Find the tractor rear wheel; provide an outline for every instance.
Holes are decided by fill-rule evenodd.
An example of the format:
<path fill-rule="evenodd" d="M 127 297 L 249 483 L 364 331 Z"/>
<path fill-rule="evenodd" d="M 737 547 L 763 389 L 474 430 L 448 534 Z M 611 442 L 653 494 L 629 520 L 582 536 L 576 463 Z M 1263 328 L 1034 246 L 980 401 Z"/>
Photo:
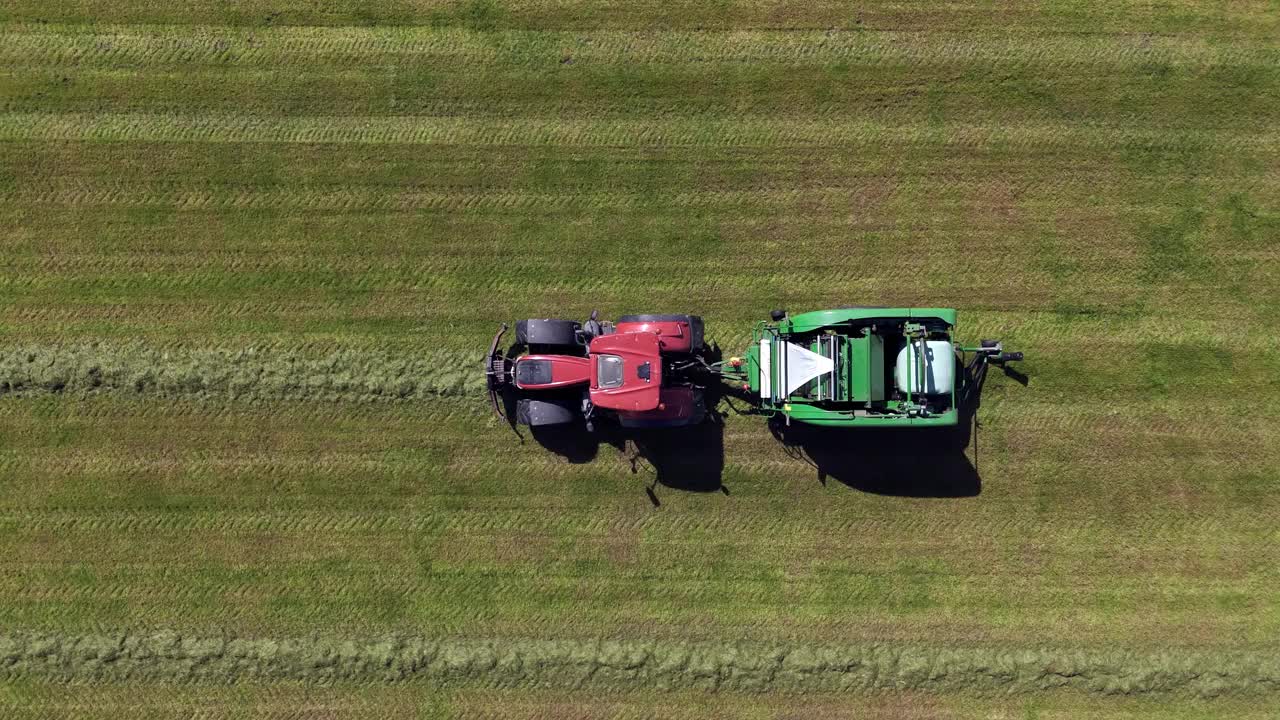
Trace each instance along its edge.
<path fill-rule="evenodd" d="M 693 426 L 700 424 L 707 419 L 707 410 L 703 390 L 697 389 L 693 393 L 688 415 L 682 417 L 653 420 L 632 417 L 625 414 L 619 414 L 618 421 L 620 426 L 627 429 L 663 429 Z"/>
<path fill-rule="evenodd" d="M 580 323 L 573 321 L 554 319 L 529 319 L 517 321 L 516 326 L 516 343 L 526 346 L 555 347 L 569 346 L 580 347 L 578 336 Z"/>
<path fill-rule="evenodd" d="M 705 348 L 704 337 L 704 324 L 701 316 L 682 314 L 639 314 L 635 315 L 624 315 L 617 320 L 617 324 L 628 323 L 665 322 L 687 322 L 690 328 L 691 340 L 689 352 L 699 352 Z"/>
<path fill-rule="evenodd" d="M 517 423 L 532 427 L 538 427 L 567 424 L 580 420 L 582 417 L 578 407 L 579 403 L 562 399 L 546 400 L 520 399 L 517 404 L 516 413 Z"/>

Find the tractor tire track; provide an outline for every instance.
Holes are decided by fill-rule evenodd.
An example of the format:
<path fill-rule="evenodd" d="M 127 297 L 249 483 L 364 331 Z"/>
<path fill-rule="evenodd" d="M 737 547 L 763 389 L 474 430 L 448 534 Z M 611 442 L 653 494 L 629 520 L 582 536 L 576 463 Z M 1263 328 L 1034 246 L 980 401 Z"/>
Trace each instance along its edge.
<path fill-rule="evenodd" d="M 282 209 L 297 210 L 321 210 L 333 213 L 374 210 L 391 212 L 420 211 L 507 213 L 562 212 L 593 210 L 616 211 L 720 209 L 751 215 L 775 215 L 779 208 L 832 212 L 856 202 L 878 184 L 875 178 L 863 183 L 836 186 L 772 188 L 710 191 L 652 192 L 617 190 L 604 192 L 586 188 L 554 192 L 464 190 L 430 192 L 385 187 L 329 189 L 312 188 L 262 189 L 239 187 L 213 188 L 177 188 L 118 183 L 93 183 L 49 185 L 26 185 L 19 191 L 0 192 L 0 205 L 54 205 L 76 207 L 118 206 L 123 207 L 163 206 L 180 210 Z M 1178 212 L 1176 205 L 1116 201 L 1094 218 L 1164 218 Z M 989 204 L 983 198 L 951 202 L 939 210 L 973 214 Z M 1022 191 L 1049 192 L 1065 189 L 1070 180 L 1046 181 L 1042 185 L 1023 187 Z M 1073 185 L 1078 189 L 1098 185 L 1087 178 Z M 1224 187 L 1233 180 L 1223 178 Z"/>
<path fill-rule="evenodd" d="M 1280 54 L 1272 45 L 1242 41 L 1216 45 L 1196 38 L 1153 35 L 1036 35 L 1033 43 L 1019 37 L 975 37 L 969 33 L 786 31 L 751 30 L 730 32 L 508 31 L 496 34 L 456 29 L 406 28 L 264 28 L 145 26 L 10 26 L 0 36 L 0 63 L 31 65 L 86 65 L 110 67 L 163 67 L 205 65 L 220 67 L 305 67 L 443 61 L 473 65 L 556 65 L 569 55 L 577 62 L 644 64 L 770 63 L 820 66 L 849 61 L 871 67 L 999 64 L 1010 68 L 1038 67 L 1105 68 L 1107 72 L 1134 65 L 1166 64 L 1174 67 L 1275 66 Z"/>
<path fill-rule="evenodd" d="M 852 146 L 898 147 L 926 144 L 959 148 L 1001 147 L 1062 154 L 1077 149 L 1103 150 L 1145 146 L 1213 147 L 1218 151 L 1275 152 L 1280 146 L 1280 133 L 1263 130 L 1248 133 L 1235 130 L 1180 130 L 1122 124 L 1090 125 L 1077 122 L 1046 122 L 1005 125 L 952 124 L 938 129 L 926 123 L 894 124 L 870 121 L 751 118 L 714 120 L 686 119 L 617 120 L 529 119 L 489 119 L 403 116 L 302 116 L 276 117 L 131 113 L 6 113 L 0 114 L 0 140 L 88 140 L 110 142 L 231 142 L 404 144 L 609 147 L 628 146 L 661 147 Z"/>

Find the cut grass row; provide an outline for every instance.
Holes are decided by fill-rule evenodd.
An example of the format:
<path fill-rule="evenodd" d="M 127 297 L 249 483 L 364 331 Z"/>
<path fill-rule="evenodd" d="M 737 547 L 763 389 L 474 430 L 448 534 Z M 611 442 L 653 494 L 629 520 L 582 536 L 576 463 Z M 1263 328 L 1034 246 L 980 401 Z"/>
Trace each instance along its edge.
<path fill-rule="evenodd" d="M 154 25 L 57 25 L 11 23 L 0 25 L 0 61 L 10 65 L 164 69 L 191 66 L 276 68 L 286 64 L 333 72 L 363 63 L 388 73 L 387 62 L 433 61 L 435 72 L 447 73 L 458 67 L 498 66 L 555 68 L 567 58 L 575 64 L 681 65 L 754 64 L 761 73 L 772 64 L 821 67 L 841 63 L 884 71 L 904 65 L 925 73 L 931 66 L 992 64 L 1011 69 L 1037 65 L 1047 70 L 1087 67 L 1105 68 L 1112 73 L 1142 69 L 1147 74 L 1168 69 L 1253 66 L 1270 72 L 1279 52 L 1268 39 L 1215 42 L 1195 34 L 1138 36 L 1131 34 L 978 35 L 941 31 L 850 32 L 751 30 L 732 32 L 530 31 L 490 32 L 428 27 L 282 27 L 260 28 Z M 448 59 L 455 68 L 437 66 Z"/>
<path fill-rule="evenodd" d="M 14 0 L 0 18 L 9 21 L 68 23 L 212 25 L 240 25 L 265 28 L 284 25 L 372 26 L 377 25 L 426 25 L 488 31 L 510 28 L 548 29 L 699 30 L 775 29 L 968 31 L 974 33 L 1132 33 L 1136 27 L 1153 34 L 1196 34 L 1214 38 L 1273 37 L 1278 21 L 1268 0 L 1248 0 L 1224 6 L 1181 0 L 1156 4 L 1134 0 L 1101 4 L 1058 0 L 1010 7 L 977 0 L 965 0 L 945 4 L 889 3 L 852 8 L 838 1 L 762 3 L 757 0 L 733 0 L 711 4 L 683 0 L 673 3 L 572 0 L 528 0 L 500 3 L 489 0 L 393 0 L 374 7 L 351 0 L 316 6 L 303 0 L 288 0 L 267 6 L 249 0 L 230 3 L 202 0 L 172 7 L 141 0 L 115 0 L 107 4 L 75 0 L 52 7 L 37 0 Z"/>
<path fill-rule="evenodd" d="M 710 119 L 727 114 L 766 114 L 775 118 L 881 119 L 1008 123 L 1031 120 L 1149 124 L 1165 128 L 1228 127 L 1247 131 L 1271 115 L 1280 82 L 1280 57 L 1268 46 L 1215 45 L 1196 40 L 1064 37 L 1056 40 L 1013 38 L 972 41 L 967 36 L 852 34 L 722 34 L 599 35 L 528 33 L 508 36 L 426 32 L 413 36 L 321 30 L 250 33 L 203 28 L 197 33 L 136 36 L 90 32 L 12 32 L 0 35 L 8 50 L 0 58 L 0 83 L 8 112 L 175 113 L 366 116 L 424 115 L 523 118 L 690 116 Z"/>
<path fill-rule="evenodd" d="M 276 400 L 351 401 L 433 400 L 451 396 L 481 397 L 485 382 L 477 368 L 476 352 L 452 353 L 438 349 L 415 355 L 334 351 L 320 354 L 266 348 L 218 349 L 160 349 L 137 345 L 86 345 L 55 348 L 30 346 L 10 346 L 0 358 L 0 395 L 115 393 L 169 398 L 182 397 L 207 397 L 264 402 Z"/>
<path fill-rule="evenodd" d="M 8 113 L 0 114 L 0 140 L 151 142 L 434 144 L 581 147 L 640 146 L 733 148 L 793 144 L 798 145 L 851 146 L 916 145 L 926 142 L 957 148 L 1039 148 L 1047 152 L 1075 149 L 1102 151 L 1161 146 L 1212 147 L 1219 151 L 1276 152 L 1280 139 L 1269 127 L 1245 130 L 1177 129 L 1126 124 L 1122 122 L 1090 124 L 1066 120 L 1031 121 L 1008 126 L 992 123 L 877 122 L 865 119 L 777 119 L 766 116 L 729 119 L 685 119 L 454 118 L 429 116 L 307 116 L 197 115 L 158 113 Z"/>
<path fill-rule="evenodd" d="M 1107 200 L 1159 202 L 1195 197 L 1195 192 L 1264 189 L 1277 181 L 1272 154 L 1242 155 L 1221 151 L 1213 144 L 1179 143 L 1175 134 L 1150 143 L 1134 142 L 1106 152 L 1090 152 L 1088 145 L 1057 155 L 1053 146 L 953 146 L 945 133 L 913 140 L 894 135 L 896 125 L 857 120 L 850 127 L 879 128 L 882 144 L 848 148 L 822 139 L 805 145 L 792 137 L 783 147 L 764 145 L 736 149 L 657 146 L 643 143 L 592 149 L 539 146 L 389 144 L 374 151 L 357 143 L 228 145 L 216 143 L 147 142 L 136 138 L 120 143 L 15 140 L 10 142 L 3 189 L 11 194 L 33 188 L 243 190 L 366 190 L 380 187 L 388 192 L 527 193 L 581 192 L 593 196 L 614 192 L 653 193 L 657 198 L 702 190 L 712 194 L 730 192 L 879 188 L 885 197 L 907 189 L 946 193 L 954 183 L 971 190 L 999 185 L 1027 196 L 981 198 L 995 205 L 1026 199 L 1071 206 L 1085 203 L 1088 184 L 1107 192 Z M 444 121 L 461 128 L 472 121 L 477 132 L 502 120 L 427 118 L 424 123 Z M 1096 134 L 1108 143 L 1114 127 L 1084 127 L 1077 132 Z M 1050 156 L 1064 163 L 1051 167 L 1033 161 Z M 902 127 L 915 133 L 926 129 L 911 121 Z M 696 120 L 673 120 L 693 128 Z M 1104 211 L 1108 204 L 1095 202 L 1091 206 Z M 657 118 L 654 128 L 668 123 Z"/>
<path fill-rule="evenodd" d="M 200 637 L 170 633 L 68 636 L 28 633 L 0 634 L 0 652 L 6 678 L 69 682 L 172 681 L 230 683 L 245 681 L 369 682 L 426 682 L 444 686 L 503 688 L 635 690 L 704 690 L 750 692 L 845 692 L 910 691 L 1018 694 L 1064 689 L 1102 695 L 1178 694 L 1201 697 L 1270 694 L 1280 683 L 1280 659 L 1271 654 L 1186 652 L 1175 654 L 1144 654 L 1120 651 L 1008 651 L 968 648 L 807 646 L 721 642 L 693 643 L 487 639 L 440 640 L 391 636 L 365 639 Z"/>

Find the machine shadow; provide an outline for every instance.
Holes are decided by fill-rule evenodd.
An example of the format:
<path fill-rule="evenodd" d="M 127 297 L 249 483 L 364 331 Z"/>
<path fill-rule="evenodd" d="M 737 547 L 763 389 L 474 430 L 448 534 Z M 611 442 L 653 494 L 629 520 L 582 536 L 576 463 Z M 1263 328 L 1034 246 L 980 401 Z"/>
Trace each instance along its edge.
<path fill-rule="evenodd" d="M 794 423 L 790 426 L 771 418 L 770 429 L 789 455 L 814 467 L 823 485 L 830 478 L 858 491 L 891 496 L 927 498 L 958 498 L 978 496 L 983 486 L 978 468 L 979 451 L 977 414 L 989 366 L 984 363 L 963 368 L 963 385 L 960 395 L 960 420 L 955 428 L 847 430 Z M 1029 382 L 1028 377 L 1008 366 L 1000 366 L 1001 372 L 1025 387 Z M 974 461 L 965 452 L 971 445 Z"/>
<path fill-rule="evenodd" d="M 876 429 L 851 432 L 847 429 L 812 426 L 797 423 L 787 427 L 781 423 L 771 422 L 770 427 L 789 455 L 814 467 L 823 485 L 830 478 L 859 491 L 882 495 L 924 498 L 956 498 L 977 496 L 981 491 L 981 479 L 976 468 L 965 454 L 973 421 L 971 416 L 962 419 L 958 428 L 920 429 Z"/>
<path fill-rule="evenodd" d="M 724 428 L 722 418 L 712 411 L 702 423 L 686 427 L 665 429 L 630 429 L 613 426 L 588 431 L 585 426 L 579 424 L 532 428 L 530 434 L 541 447 L 575 464 L 590 463 L 598 457 L 603 447 L 608 447 L 619 453 L 630 465 L 631 472 L 636 475 L 653 473 L 645 490 L 654 506 L 661 505 L 657 493 L 659 486 L 681 491 L 703 493 L 718 491 L 729 495 L 722 482 L 724 467 Z"/>
<path fill-rule="evenodd" d="M 724 450 L 724 427 L 720 417 L 711 415 L 701 424 L 684 428 L 669 430 L 634 431 L 627 436 L 634 452 L 630 458 L 633 473 L 640 473 L 646 463 L 655 475 L 650 490 L 658 485 L 677 490 L 702 493 L 718 491 L 729 494 L 722 481 L 725 463 Z"/>
<path fill-rule="evenodd" d="M 980 495 L 983 486 L 978 468 L 979 449 L 977 416 L 988 366 L 963 368 L 960 423 L 954 428 L 906 429 L 862 429 L 830 428 L 797 423 L 788 426 L 774 418 L 769 421 L 769 429 L 790 456 L 813 467 L 823 485 L 830 478 L 858 491 L 889 496 L 925 498 L 962 498 Z M 539 445 L 575 464 L 595 461 L 603 446 L 610 446 L 628 460 L 632 473 L 653 472 L 653 477 L 645 489 L 651 502 L 659 507 L 658 486 L 687 492 L 731 494 L 722 481 L 725 464 L 724 420 L 728 412 L 755 414 L 750 393 L 727 385 L 711 386 L 707 389 L 707 418 L 698 425 L 666 429 L 629 429 L 611 425 L 589 430 L 582 424 L 530 428 L 530 434 Z M 1025 387 L 1028 377 L 1006 366 L 1001 371 Z M 967 451 L 972 447 L 972 462 Z"/>
<path fill-rule="evenodd" d="M 603 447 L 611 448 L 627 460 L 634 475 L 653 473 L 645 490 L 653 506 L 660 506 L 659 486 L 680 491 L 700 493 L 720 492 L 728 496 L 729 491 L 722 483 L 725 464 L 724 443 L 724 415 L 719 409 L 722 397 L 729 389 L 711 382 L 704 390 L 707 415 L 702 422 L 689 426 L 660 429 L 630 429 L 611 424 L 598 424 L 590 431 L 584 423 L 530 428 L 530 434 L 540 446 L 574 464 L 590 463 L 597 458 Z M 721 354 L 719 346 L 711 345 L 708 354 L 709 362 L 719 361 Z M 510 407 L 507 417 L 514 417 Z"/>

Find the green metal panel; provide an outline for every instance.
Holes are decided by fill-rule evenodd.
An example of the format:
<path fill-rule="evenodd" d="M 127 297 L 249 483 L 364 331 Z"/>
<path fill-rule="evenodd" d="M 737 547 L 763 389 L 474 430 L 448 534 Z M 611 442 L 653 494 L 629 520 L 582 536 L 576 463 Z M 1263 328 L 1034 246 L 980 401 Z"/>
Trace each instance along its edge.
<path fill-rule="evenodd" d="M 869 334 L 862 337 L 841 336 L 838 364 L 839 372 L 839 382 L 835 399 L 844 402 L 884 401 L 885 397 L 884 341 L 881 337 Z M 821 342 L 815 341 L 808 344 L 808 350 L 821 353 L 823 349 Z M 812 389 L 809 383 L 791 396 L 798 397 Z M 752 389 L 758 391 L 759 382 L 753 379 Z"/>
<path fill-rule="evenodd" d="M 759 394 L 761 388 L 760 375 L 759 350 L 759 345 L 754 343 L 748 349 L 744 358 L 749 387 L 751 392 Z"/>
<path fill-rule="evenodd" d="M 793 333 L 808 332 L 832 325 L 850 321 L 877 318 L 912 319 L 919 320 L 936 318 L 952 326 L 956 324 L 956 310 L 947 308 L 845 308 L 808 312 L 797 315 L 782 323 L 780 330 L 784 333 Z"/>
<path fill-rule="evenodd" d="M 824 426 L 859 427 L 908 427 L 953 426 L 958 424 L 959 414 L 955 409 L 929 417 L 883 416 L 869 416 L 859 415 L 849 412 L 827 410 L 805 403 L 789 403 L 783 411 L 795 421 Z"/>
<path fill-rule="evenodd" d="M 851 390 L 848 400 L 856 402 L 864 402 L 871 399 L 870 344 L 871 335 L 849 339 L 849 372 L 850 382 L 849 386 Z"/>
<path fill-rule="evenodd" d="M 884 338 L 869 333 L 864 337 L 853 337 L 844 334 L 842 324 L 853 321 L 882 318 L 919 323 L 928 320 L 939 320 L 951 327 L 956 323 L 956 310 L 944 308 L 846 308 L 805 313 L 783 320 L 775 326 L 762 322 L 753 329 L 754 342 L 745 355 L 746 364 L 745 373 L 750 390 L 758 394 L 763 384 L 760 377 L 759 340 L 768 338 L 772 347 L 771 386 L 780 387 L 779 347 L 793 335 L 817 333 L 828 327 L 841 335 L 838 367 L 840 376 L 834 399 L 829 390 L 824 389 L 822 407 L 815 405 L 810 399 L 793 394 L 789 399 L 775 401 L 761 397 L 761 409 L 767 414 L 782 414 L 795 421 L 819 425 L 845 427 L 910 427 L 953 426 L 958 423 L 954 387 L 952 394 L 952 409 L 929 417 L 909 417 L 904 403 L 886 400 L 890 389 L 886 380 L 892 357 L 887 359 Z M 811 338 L 805 344 L 810 350 L 824 354 L 821 342 Z M 827 403 L 836 401 L 834 407 Z"/>
<path fill-rule="evenodd" d="M 868 350 L 867 373 L 870 379 L 869 384 L 868 399 L 873 402 L 883 401 L 886 397 L 885 384 L 886 372 L 884 339 L 876 335 L 868 335 Z"/>
<path fill-rule="evenodd" d="M 948 325 L 954 327 L 956 323 L 957 313 L 955 309 L 945 308 L 915 308 L 910 310 L 910 315 L 913 320 L 936 319 L 940 319 Z"/>

